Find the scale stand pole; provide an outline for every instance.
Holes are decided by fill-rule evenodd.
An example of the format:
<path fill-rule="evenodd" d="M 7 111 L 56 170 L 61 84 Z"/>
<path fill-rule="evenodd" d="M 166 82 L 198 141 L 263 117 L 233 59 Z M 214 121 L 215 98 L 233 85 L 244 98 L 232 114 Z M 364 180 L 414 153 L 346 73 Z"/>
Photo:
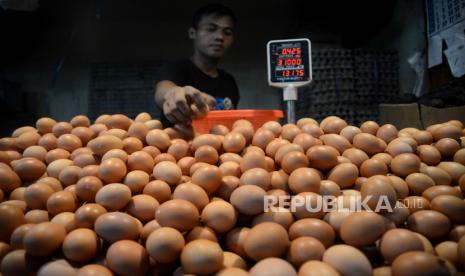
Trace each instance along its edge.
<path fill-rule="evenodd" d="M 297 100 L 298 96 L 297 89 L 295 86 L 291 85 L 286 87 L 283 90 L 283 100 L 287 102 L 287 123 L 291 123 L 293 124 L 296 122 L 295 117 L 295 101 Z"/>

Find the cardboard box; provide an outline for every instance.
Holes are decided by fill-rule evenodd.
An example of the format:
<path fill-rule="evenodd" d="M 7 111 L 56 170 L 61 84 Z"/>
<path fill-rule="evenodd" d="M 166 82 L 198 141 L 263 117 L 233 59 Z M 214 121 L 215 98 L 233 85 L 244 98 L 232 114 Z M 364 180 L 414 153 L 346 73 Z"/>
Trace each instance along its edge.
<path fill-rule="evenodd" d="M 429 126 L 429 125 L 446 122 L 452 120 L 458 120 L 465 124 L 465 106 L 452 107 L 448 108 L 437 108 L 424 105 L 419 105 L 422 123 L 425 128 Z"/>
<path fill-rule="evenodd" d="M 422 129 L 422 122 L 421 122 L 419 109 L 417 103 L 411 103 L 409 104 L 380 104 L 379 107 L 380 120 L 380 124 L 393 124 L 399 129 L 408 127 L 412 127 Z"/>

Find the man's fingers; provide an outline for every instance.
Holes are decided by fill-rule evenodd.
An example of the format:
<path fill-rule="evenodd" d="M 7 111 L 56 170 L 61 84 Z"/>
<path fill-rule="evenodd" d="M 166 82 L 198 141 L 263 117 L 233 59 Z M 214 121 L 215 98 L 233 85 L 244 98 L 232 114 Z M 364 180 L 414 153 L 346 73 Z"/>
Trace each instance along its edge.
<path fill-rule="evenodd" d="M 215 105 L 216 105 L 216 101 L 215 98 L 208 94 L 204 93 L 203 96 L 204 96 L 206 100 L 205 100 L 207 104 L 210 109 L 214 109 Z"/>
<path fill-rule="evenodd" d="M 207 105 L 207 104 L 202 96 L 202 94 L 200 91 L 196 90 L 193 91 L 191 90 L 186 93 L 186 94 L 195 104 L 198 108 L 198 109 L 202 111 L 206 109 Z"/>
<path fill-rule="evenodd" d="M 177 93 L 175 94 L 174 103 L 175 105 L 178 110 L 186 117 L 190 117 L 190 110 L 186 97 L 184 93 Z"/>
<path fill-rule="evenodd" d="M 187 124 L 191 122 L 191 120 L 190 116 L 186 116 L 179 111 L 178 109 L 174 109 L 173 111 L 172 109 L 171 115 L 173 115 L 178 121 L 178 122 L 182 123 Z"/>

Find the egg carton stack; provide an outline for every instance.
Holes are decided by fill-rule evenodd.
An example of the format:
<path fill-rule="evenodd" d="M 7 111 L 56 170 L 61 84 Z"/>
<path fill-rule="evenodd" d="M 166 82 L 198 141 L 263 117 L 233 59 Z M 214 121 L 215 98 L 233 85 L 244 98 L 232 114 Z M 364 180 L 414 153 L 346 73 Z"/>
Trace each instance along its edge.
<path fill-rule="evenodd" d="M 330 115 L 335 115 L 343 118 L 352 124 L 356 125 L 367 120 L 378 120 L 378 104 L 390 102 L 393 96 L 398 93 L 398 64 L 396 52 L 389 50 L 372 50 L 358 49 L 354 50 L 342 49 L 318 49 L 313 51 L 312 61 L 313 65 L 313 81 L 311 86 L 301 89 L 296 109 L 298 118 L 303 117 L 310 117 L 320 120 Z"/>
<path fill-rule="evenodd" d="M 154 103 L 154 95 L 153 86 L 156 74 L 161 62 L 149 62 L 145 63 L 100 63 L 92 65 L 89 101 L 89 117 L 94 120 L 101 114 L 109 114 L 120 113 L 133 117 L 142 112 L 147 112 L 155 117 L 159 117 L 159 110 Z"/>
<path fill-rule="evenodd" d="M 356 49 L 353 51 L 354 65 L 354 83 L 356 94 L 352 102 L 354 110 L 358 110 L 361 112 L 355 115 L 354 121 L 358 123 L 369 120 L 379 121 L 379 112 L 378 105 L 381 103 L 390 103 L 399 95 L 398 68 L 398 56 L 395 50 Z"/>

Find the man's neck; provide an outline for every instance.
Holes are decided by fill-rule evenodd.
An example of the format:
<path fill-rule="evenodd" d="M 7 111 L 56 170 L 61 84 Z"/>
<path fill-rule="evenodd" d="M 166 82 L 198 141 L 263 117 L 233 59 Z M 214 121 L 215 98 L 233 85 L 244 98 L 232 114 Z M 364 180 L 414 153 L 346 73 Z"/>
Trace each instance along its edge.
<path fill-rule="evenodd" d="M 199 53 L 197 52 L 196 52 L 192 55 L 191 60 L 194 64 L 196 66 L 203 72 L 207 75 L 211 77 L 217 77 L 218 75 L 218 70 L 217 66 L 218 62 L 218 59 L 213 59 L 205 57 Z"/>

